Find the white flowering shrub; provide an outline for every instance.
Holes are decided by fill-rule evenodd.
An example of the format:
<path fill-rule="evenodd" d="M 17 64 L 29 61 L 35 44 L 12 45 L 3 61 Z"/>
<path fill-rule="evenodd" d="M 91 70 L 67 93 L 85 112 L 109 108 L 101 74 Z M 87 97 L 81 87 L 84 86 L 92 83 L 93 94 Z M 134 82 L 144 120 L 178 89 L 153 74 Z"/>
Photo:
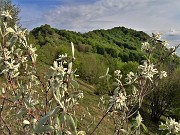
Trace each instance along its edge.
<path fill-rule="evenodd" d="M 51 74 L 46 76 L 47 82 L 44 83 L 38 75 L 36 71 L 36 57 L 37 59 L 36 49 L 31 44 L 29 45 L 26 37 L 27 35 L 27 31 L 15 26 L 12 29 L 8 24 L 8 20 L 12 18 L 9 11 L 4 11 L 1 13 L 0 32 L 0 64 L 1 74 L 4 75 L 4 79 L 5 81 L 0 91 L 0 134 L 56 134 L 71 135 L 69 134 L 78 135 L 85 135 L 84 131 L 77 131 L 77 121 L 75 117 L 75 111 L 74 106 L 78 104 L 78 100 L 83 97 L 83 92 L 78 90 L 78 84 L 75 80 L 75 71 L 72 70 L 73 61 L 75 60 L 74 53 L 74 46 L 72 42 L 72 56 L 62 55 L 55 61 L 52 67 L 50 67 L 51 71 Z"/>
<path fill-rule="evenodd" d="M 1 87 L 0 92 L 0 134 L 44 134 L 67 135 L 83 135 L 88 134 L 84 131 L 77 131 L 77 122 L 75 106 L 77 105 L 79 99 L 83 98 L 83 92 L 79 90 L 79 86 L 75 79 L 76 77 L 75 72 L 72 67 L 75 59 L 74 54 L 74 46 L 71 42 L 72 52 L 72 56 L 63 55 L 59 55 L 59 57 L 50 68 L 52 72 L 48 75 L 44 76 L 44 80 L 43 82 L 36 71 L 36 59 L 37 57 L 36 50 L 33 46 L 28 44 L 27 35 L 27 31 L 16 26 L 9 28 L 8 19 L 13 19 L 9 11 L 3 11 L 0 15 L 0 72 L 4 77 L 4 82 Z M 147 132 L 147 129 L 142 122 L 142 118 L 138 111 L 141 106 L 145 96 L 154 90 L 155 82 L 167 76 L 167 72 L 159 70 L 158 65 L 175 52 L 176 48 L 167 49 L 165 40 L 161 42 L 159 34 L 153 34 L 152 38 L 148 41 L 142 44 L 142 49 L 146 54 L 146 59 L 138 68 L 138 72 L 136 73 L 131 72 L 124 77 L 122 75 L 120 70 L 116 70 L 113 75 L 114 80 L 113 84 L 115 88 L 112 96 L 101 97 L 101 101 L 99 105 L 105 112 L 101 120 L 97 125 L 89 134 L 93 134 L 98 127 L 98 126 L 107 115 L 114 123 L 114 135 L 125 134 L 140 134 L 142 129 Z M 163 126 L 171 133 L 179 132 L 179 124 L 170 122 Z M 162 53 L 158 60 L 153 59 L 152 55 L 152 51 L 160 49 L 167 53 Z M 108 79 L 112 76 L 108 74 L 109 68 L 106 74 L 100 78 L 104 77 Z M 171 130 L 172 124 L 175 129 Z M 131 118 L 136 115 L 135 119 Z"/>
<path fill-rule="evenodd" d="M 105 96 L 101 97 L 101 104 L 99 104 L 105 112 L 104 116 L 101 118 L 104 119 L 104 117 L 109 116 L 114 122 L 114 133 L 115 135 L 126 134 L 140 134 L 141 130 L 140 125 L 145 132 L 147 132 L 147 128 L 146 127 L 142 122 L 142 118 L 138 112 L 138 114 L 135 120 L 130 120 L 138 111 L 141 107 L 144 97 L 153 91 L 154 91 L 155 86 L 158 85 L 158 81 L 164 77 L 167 77 L 167 72 L 163 71 L 159 68 L 160 66 L 163 62 L 168 57 L 173 55 L 177 47 L 168 49 L 167 46 L 167 42 L 165 41 L 160 40 L 160 34 L 153 34 L 153 36 L 146 42 L 142 43 L 142 48 L 140 49 L 146 53 L 145 58 L 146 58 L 141 65 L 138 66 L 138 70 L 137 73 L 130 72 L 130 73 L 125 76 L 127 77 L 123 77 L 120 70 L 118 70 L 114 71 L 114 76 L 113 74 L 114 82 L 113 84 L 115 88 L 112 96 Z M 161 50 L 160 52 L 160 56 L 156 59 L 154 59 L 153 54 L 157 54 L 156 53 L 157 50 Z M 109 78 L 110 76 L 108 73 L 109 69 L 108 69 L 106 74 L 99 78 L 105 77 Z"/>
<path fill-rule="evenodd" d="M 180 122 L 176 122 L 175 119 L 170 118 L 166 118 L 166 120 L 165 124 L 161 122 L 161 125 L 159 125 L 159 129 L 164 131 L 161 133 L 164 135 L 176 135 L 180 134 Z"/>

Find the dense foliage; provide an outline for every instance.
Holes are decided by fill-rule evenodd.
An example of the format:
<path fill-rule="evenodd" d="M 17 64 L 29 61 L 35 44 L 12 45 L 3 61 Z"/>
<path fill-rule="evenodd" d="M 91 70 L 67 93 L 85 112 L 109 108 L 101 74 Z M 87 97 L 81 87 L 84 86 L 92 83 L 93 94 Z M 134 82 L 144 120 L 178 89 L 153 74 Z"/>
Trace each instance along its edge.
<path fill-rule="evenodd" d="M 104 55 L 109 55 L 113 57 L 114 58 L 120 58 L 123 62 L 132 61 L 141 61 L 143 56 L 142 52 L 140 50 L 141 42 L 146 40 L 149 36 L 145 33 L 141 31 L 137 31 L 123 27 L 118 27 L 108 30 L 96 30 L 89 32 L 83 34 L 65 30 L 59 30 L 52 28 L 48 25 L 47 24 L 40 27 L 36 28 L 31 31 L 32 36 L 36 39 L 36 43 L 37 43 L 41 46 L 43 46 L 49 44 L 66 44 L 70 42 L 73 42 L 78 51 L 83 52 L 90 52 L 99 54 Z"/>
<path fill-rule="evenodd" d="M 119 27 L 108 30 L 97 30 L 86 33 L 79 33 L 66 30 L 59 30 L 52 28 L 47 24 L 40 27 L 33 29 L 30 33 L 30 41 L 37 46 L 38 50 L 38 61 L 39 61 L 48 65 L 52 64 L 54 60 L 58 55 L 60 53 L 65 53 L 70 54 L 70 48 L 69 43 L 72 42 L 74 43 L 76 54 L 77 60 L 75 63 L 75 68 L 77 68 L 77 73 L 80 74 L 81 78 L 91 84 L 95 84 L 99 83 L 98 77 L 102 75 L 103 71 L 105 71 L 109 66 L 111 74 L 115 69 L 122 69 L 123 73 L 126 74 L 130 71 L 135 71 L 138 64 L 143 58 L 143 54 L 140 49 L 141 45 L 141 42 L 146 40 L 149 36 L 143 32 L 125 28 L 126 27 Z M 99 90 L 99 93 L 105 92 Z M 100 68 L 102 72 L 98 72 Z"/>
<path fill-rule="evenodd" d="M 176 108 L 179 104 L 172 106 L 177 100 L 179 92 L 179 87 L 177 75 L 179 75 L 179 58 L 174 53 L 177 47 L 168 49 L 166 41 L 160 40 L 159 34 L 155 34 L 151 37 L 144 33 L 122 27 L 119 27 L 108 30 L 97 30 L 82 34 L 70 31 L 54 29 L 47 25 L 36 28 L 30 32 L 29 38 L 27 41 L 27 31 L 13 24 L 15 21 L 8 10 L 1 11 L 1 44 L 1 48 L 0 56 L 2 80 L 0 95 L 0 101 L 1 105 L 0 112 L 0 118 L 1 132 L 4 134 L 18 133 L 19 134 L 68 134 L 66 135 L 75 134 L 80 135 L 93 134 L 106 116 L 109 116 L 109 120 L 114 123 L 112 132 L 117 135 L 122 134 L 140 134 L 143 130 L 148 133 L 146 126 L 142 123 L 143 119 L 138 111 L 142 107 L 145 96 L 150 95 L 145 102 L 148 108 L 150 103 L 151 119 L 157 118 L 159 121 L 162 115 L 167 115 L 179 119 L 178 115 L 174 115 L 172 107 Z M 76 78 L 78 73 L 82 80 L 94 85 L 96 94 L 107 94 L 101 98 L 101 102 L 98 105 L 104 112 L 103 116 L 95 127 L 95 119 L 91 118 L 87 124 L 87 128 L 83 129 L 82 125 L 76 114 L 77 106 L 79 99 L 83 98 L 83 91 L 79 90 L 79 85 L 76 81 L 82 82 Z M 160 129 L 163 130 L 162 134 L 175 134 L 180 132 L 180 124 L 174 119 L 167 119 L 165 124 L 161 123 Z M 164 69 L 175 75 L 167 78 L 167 73 Z M 88 107 L 85 112 L 91 117 Z M 80 119 L 86 118 L 84 114 L 80 115 Z M 168 66 L 170 61 L 174 65 Z M 149 113 L 146 107 L 144 112 Z M 35 48 L 29 41 L 37 46 Z M 89 128 L 94 124 L 95 128 Z M 36 49 L 39 57 L 36 56 Z M 132 118 L 136 114 L 136 119 Z M 13 128 L 12 123 L 16 124 Z"/>
<path fill-rule="evenodd" d="M 31 32 L 31 41 L 38 46 L 39 61 L 47 64 L 51 64 L 54 59 L 56 58 L 58 53 L 62 53 L 66 52 L 69 54 L 71 53 L 69 44 L 72 40 L 75 44 L 75 48 L 77 60 L 74 64 L 75 68 L 77 68 L 77 72 L 80 76 L 80 78 L 96 87 L 95 94 L 103 94 L 107 93 L 111 95 L 113 92 L 113 87 L 114 86 L 110 85 L 112 81 L 110 78 L 110 82 L 108 85 L 105 79 L 99 79 L 103 72 L 106 72 L 107 67 L 109 67 L 111 75 L 115 69 L 120 69 L 123 75 L 127 74 L 131 71 L 136 72 L 139 64 L 142 64 L 142 60 L 147 58 L 141 50 L 141 43 L 149 38 L 149 36 L 143 32 L 140 32 L 122 27 L 117 27 L 112 29 L 106 30 L 95 30 L 90 32 L 84 33 L 79 33 L 66 30 L 59 30 L 52 28 L 48 25 L 45 25 L 34 29 Z M 159 47 L 153 50 L 148 50 L 147 44 L 145 44 L 144 47 L 146 53 L 151 53 L 152 57 L 152 62 L 156 63 L 158 58 L 163 63 L 159 64 L 158 69 L 164 69 L 168 71 L 168 75 L 173 74 L 173 75 L 161 80 L 160 84 L 156 87 L 154 87 L 154 92 L 148 96 L 145 100 L 143 112 L 145 112 L 150 115 L 152 120 L 155 121 L 160 120 L 161 116 L 165 115 L 171 116 L 175 118 L 179 119 L 179 115 L 178 111 L 179 105 L 178 98 L 180 94 L 179 89 L 178 78 L 179 74 L 178 69 L 180 61 L 179 57 L 175 55 L 173 57 L 169 57 L 169 53 L 165 58 L 163 56 L 167 53 Z M 160 39 L 157 44 L 161 44 Z M 168 43 L 162 41 L 164 45 Z"/>

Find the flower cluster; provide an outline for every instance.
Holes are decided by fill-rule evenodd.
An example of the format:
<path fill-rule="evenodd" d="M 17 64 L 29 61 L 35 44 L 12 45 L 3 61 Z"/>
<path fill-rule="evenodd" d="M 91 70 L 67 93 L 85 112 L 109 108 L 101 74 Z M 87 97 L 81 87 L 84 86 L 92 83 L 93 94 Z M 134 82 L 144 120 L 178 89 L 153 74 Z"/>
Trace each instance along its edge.
<path fill-rule="evenodd" d="M 127 75 L 126 79 L 126 83 L 129 84 L 130 84 L 134 83 L 137 79 L 138 76 L 136 76 L 138 75 L 132 72 L 129 72 Z"/>
<path fill-rule="evenodd" d="M 122 77 L 122 74 L 120 70 L 116 70 L 115 69 L 113 79 L 116 81 L 112 83 L 115 88 L 112 95 L 107 97 L 105 100 L 105 98 L 101 98 L 102 104 L 104 104 L 106 108 L 106 112 L 110 111 L 109 112 L 109 115 L 113 117 L 115 125 L 115 129 L 116 129 L 115 133 L 121 132 L 131 134 L 141 134 L 137 130 L 140 126 L 141 124 L 145 131 L 146 130 L 147 130 L 143 123 L 142 122 L 142 118 L 139 112 L 135 120 L 136 126 L 132 129 L 135 129 L 132 131 L 123 129 L 123 124 L 129 124 L 124 120 L 131 117 L 135 114 L 137 114 L 139 108 L 141 108 L 142 103 L 145 96 L 154 90 L 153 85 L 156 79 L 156 83 L 158 86 L 158 80 L 163 79 L 161 78 L 167 77 L 167 72 L 160 69 L 158 65 L 158 64 L 163 61 L 156 61 L 153 65 L 154 59 L 151 54 L 152 53 L 158 49 L 162 49 L 162 51 L 168 51 L 167 50 L 167 42 L 165 41 L 161 41 L 160 38 L 160 34 L 153 34 L 153 36 L 147 41 L 143 43 L 142 44 L 142 51 L 146 52 L 145 58 L 142 65 L 139 65 L 136 73 L 132 72 L 129 72 L 126 76 L 124 81 L 124 77 Z M 110 78 L 108 77 L 112 77 L 108 74 L 109 68 L 108 69 L 105 75 L 99 78 L 105 77 Z M 160 57 L 163 57 L 159 60 L 164 60 L 163 56 Z M 162 55 L 165 53 L 161 53 Z"/>
<path fill-rule="evenodd" d="M 162 39 L 161 38 L 161 34 L 159 33 L 156 34 L 152 33 L 152 38 L 157 41 L 158 40 Z"/>
<path fill-rule="evenodd" d="M 7 81 L 7 84 L 1 90 L 0 95 L 0 99 L 2 95 L 2 97 L 8 99 L 6 103 L 4 98 L 2 107 L 1 114 L 4 114 L 4 110 L 9 110 L 8 113 L 12 112 L 13 115 L 8 117 L 9 121 L 13 121 L 16 117 L 19 124 L 16 131 L 20 131 L 22 127 L 30 127 L 22 131 L 30 134 L 34 134 L 43 133 L 48 134 L 53 132 L 53 134 L 72 134 L 83 135 L 87 134 L 83 131 L 77 131 L 77 125 L 74 124 L 76 120 L 74 107 L 78 102 L 79 99 L 83 98 L 83 92 L 79 90 L 79 86 L 76 80 L 72 66 L 75 59 L 74 54 L 74 46 L 71 42 L 72 50 L 72 56 L 62 55 L 56 60 L 50 68 L 51 70 L 50 74 L 41 77 L 45 80 L 42 81 L 40 75 L 38 75 L 36 68 L 36 57 L 37 59 L 36 49 L 33 45 L 28 43 L 27 37 L 28 31 L 15 25 L 14 27 L 10 27 L 7 20 L 12 18 L 9 11 L 3 11 L 0 15 L 1 15 L 2 23 L 0 21 L 0 35 L 1 39 L 0 50 L 0 62 L 1 74 L 4 74 Z M 6 124 L 1 123 L 0 129 L 10 128 Z M 2 119 L 2 115 L 0 115 L 0 120 Z M 31 62 L 27 61 L 31 59 Z M 12 105 L 14 107 L 8 107 Z M 10 91 L 5 91 L 8 89 Z M 17 116 L 13 114 L 17 114 Z"/>
<path fill-rule="evenodd" d="M 167 117 L 166 122 L 165 124 L 161 122 L 161 125 L 159 126 L 160 130 L 166 130 L 170 133 L 174 135 L 180 134 L 180 121 L 179 123 L 175 121 L 175 119 L 170 118 L 168 119 Z"/>
<path fill-rule="evenodd" d="M 152 80 L 154 75 L 158 73 L 158 71 L 156 68 L 155 69 L 153 64 L 148 64 L 148 62 L 146 61 L 144 61 L 144 64 L 139 66 L 138 68 L 139 68 L 141 72 L 140 71 L 141 76 L 142 76 L 149 79 L 151 82 Z"/>
<path fill-rule="evenodd" d="M 114 105 L 114 108 L 118 110 L 119 108 L 120 110 L 124 107 L 126 107 L 126 100 L 127 98 L 123 93 L 119 92 L 121 93 L 117 93 L 117 95 L 114 95 L 110 97 L 109 101 L 110 105 Z"/>
<path fill-rule="evenodd" d="M 10 11 L 6 10 L 7 11 L 2 11 L 1 16 L 12 19 L 12 17 L 10 13 Z"/>
<path fill-rule="evenodd" d="M 141 50 L 146 52 L 150 51 L 151 47 L 149 43 L 148 42 L 144 42 L 143 44 L 142 42 Z"/>

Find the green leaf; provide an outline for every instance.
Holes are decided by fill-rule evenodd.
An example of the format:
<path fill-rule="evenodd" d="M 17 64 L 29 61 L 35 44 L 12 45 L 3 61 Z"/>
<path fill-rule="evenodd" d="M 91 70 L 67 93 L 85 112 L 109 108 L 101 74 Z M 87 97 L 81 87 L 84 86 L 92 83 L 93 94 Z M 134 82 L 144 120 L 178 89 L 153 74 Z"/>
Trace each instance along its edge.
<path fill-rule="evenodd" d="M 170 135 L 169 131 L 167 130 L 165 130 L 161 132 L 161 135 Z"/>
<path fill-rule="evenodd" d="M 71 80 L 71 83 L 75 89 L 78 89 L 79 87 L 79 85 L 77 81 L 73 80 Z"/>
<path fill-rule="evenodd" d="M 55 124 L 59 126 L 60 124 L 59 116 L 57 115 L 56 114 L 55 120 Z"/>
<path fill-rule="evenodd" d="M 46 115 L 40 119 L 38 123 L 37 128 L 40 128 L 50 117 L 55 115 L 59 110 L 61 108 L 57 107 L 54 109 Z"/>
<path fill-rule="evenodd" d="M 20 73 L 18 72 L 14 74 L 13 78 L 17 77 Z"/>
<path fill-rule="evenodd" d="M 166 128 L 166 126 L 164 125 L 159 125 L 159 130 L 165 130 Z"/>
<path fill-rule="evenodd" d="M 74 57 L 74 45 L 71 41 L 72 54 L 73 59 Z"/>
<path fill-rule="evenodd" d="M 37 128 L 40 128 L 50 117 L 50 115 L 46 115 L 40 119 L 38 123 Z"/>
<path fill-rule="evenodd" d="M 60 107 L 58 105 L 55 109 L 50 112 L 51 117 L 52 116 L 56 115 L 56 114 L 60 109 Z"/>
<path fill-rule="evenodd" d="M 31 106 L 30 101 L 30 97 L 26 97 L 24 100 L 24 105 L 25 103 L 26 108 L 30 108 Z"/>
<path fill-rule="evenodd" d="M 66 116 L 64 112 L 63 111 L 60 115 L 60 121 L 62 124 L 65 123 L 66 119 Z"/>
<path fill-rule="evenodd" d="M 7 32 L 14 33 L 15 31 L 10 27 L 9 26 L 6 30 Z"/>
<path fill-rule="evenodd" d="M 17 38 L 16 37 L 12 37 L 9 41 L 11 46 L 13 46 L 17 40 Z"/>
<path fill-rule="evenodd" d="M 44 125 L 44 126 L 39 127 L 41 128 L 36 129 L 36 131 L 34 132 L 39 133 L 55 130 L 54 129 L 53 127 L 48 125 Z"/>
<path fill-rule="evenodd" d="M 26 109 L 25 108 L 21 108 L 17 114 L 17 117 L 20 118 L 27 113 Z"/>
<path fill-rule="evenodd" d="M 142 123 L 141 124 L 145 132 L 148 133 L 148 130 L 146 126 Z"/>
<path fill-rule="evenodd" d="M 67 114 L 67 121 L 71 130 L 77 134 L 76 125 L 74 120 L 72 116 L 71 115 L 70 113 L 68 116 Z"/>

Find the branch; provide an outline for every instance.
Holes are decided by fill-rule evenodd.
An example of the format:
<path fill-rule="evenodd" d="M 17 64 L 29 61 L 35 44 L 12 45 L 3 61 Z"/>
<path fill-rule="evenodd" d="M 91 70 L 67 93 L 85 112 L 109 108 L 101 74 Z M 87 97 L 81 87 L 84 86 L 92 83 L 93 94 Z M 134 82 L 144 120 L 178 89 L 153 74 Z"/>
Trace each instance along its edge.
<path fill-rule="evenodd" d="M 9 135 L 11 135 L 11 131 L 7 124 L 2 117 L 1 115 L 0 117 L 8 131 Z"/>
<path fill-rule="evenodd" d="M 162 62 L 171 55 L 175 52 L 180 45 L 179 43 L 176 47 L 175 45 L 175 49 L 174 49 L 165 56 L 164 57 L 159 59 L 159 61 L 158 61 L 153 65 L 157 65 L 161 62 Z"/>
<path fill-rule="evenodd" d="M 113 105 L 109 108 L 110 109 L 106 111 L 106 112 L 98 123 L 94 129 L 89 135 L 92 135 L 101 123 L 106 116 L 107 116 L 111 109 L 112 109 Z"/>

